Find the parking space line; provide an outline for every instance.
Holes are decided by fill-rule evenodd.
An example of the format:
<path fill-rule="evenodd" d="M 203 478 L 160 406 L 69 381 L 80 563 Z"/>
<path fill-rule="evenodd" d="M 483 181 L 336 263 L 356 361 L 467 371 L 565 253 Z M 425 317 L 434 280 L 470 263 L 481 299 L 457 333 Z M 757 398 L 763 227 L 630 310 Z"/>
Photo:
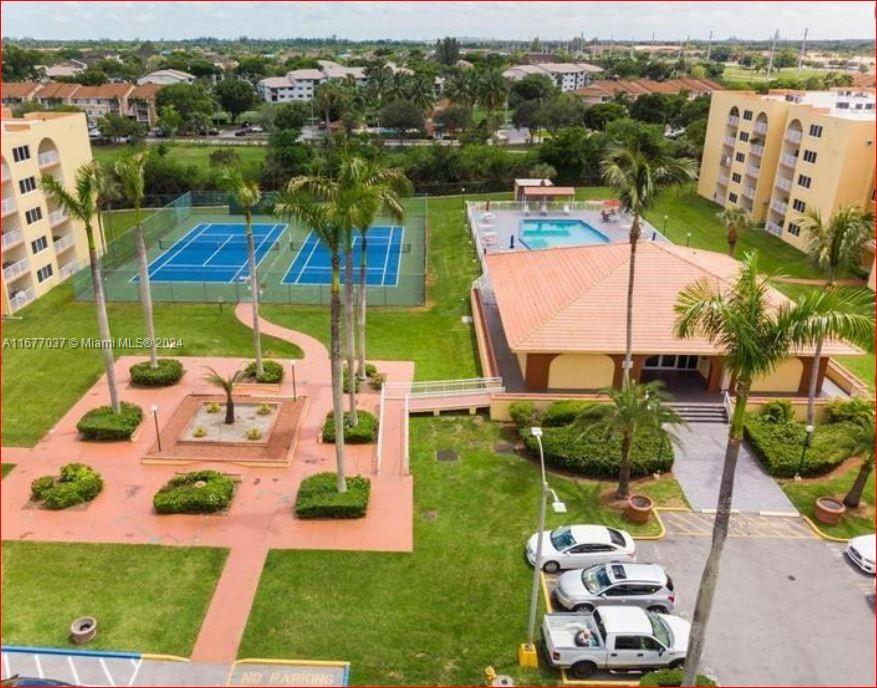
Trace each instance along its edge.
<path fill-rule="evenodd" d="M 114 686 L 116 685 L 110 672 L 103 657 L 99 657 L 99 662 L 102 667 L 110 686 Z"/>
<path fill-rule="evenodd" d="M 43 679 L 45 677 L 41 662 L 40 663 L 39 655 L 35 654 L 33 657 L 35 662 L 39 678 Z"/>
<path fill-rule="evenodd" d="M 72 657 L 68 656 L 67 659 L 74 681 L 74 685 L 80 685 L 81 683 L 79 676 L 74 663 Z"/>
<path fill-rule="evenodd" d="M 7 678 L 11 676 L 11 670 L 9 657 L 8 653 L 3 652 L 3 657 L 6 677 Z"/>
<path fill-rule="evenodd" d="M 130 679 L 127 686 L 133 686 L 143 662 L 143 660 L 135 660 L 131 659 L 132 663 L 134 666 L 134 670 Z"/>

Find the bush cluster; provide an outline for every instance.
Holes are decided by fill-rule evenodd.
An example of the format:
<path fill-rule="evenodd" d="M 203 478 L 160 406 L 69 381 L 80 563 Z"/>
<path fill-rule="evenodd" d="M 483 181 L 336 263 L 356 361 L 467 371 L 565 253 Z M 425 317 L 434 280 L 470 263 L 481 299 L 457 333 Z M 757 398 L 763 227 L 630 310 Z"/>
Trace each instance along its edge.
<path fill-rule="evenodd" d="M 174 514 L 181 513 L 192 514 L 213 513 L 228 508 L 235 490 L 234 482 L 227 476 L 212 470 L 201 470 L 173 477 L 154 495 L 153 504 L 157 514 Z"/>
<path fill-rule="evenodd" d="M 370 363 L 366 363 L 365 371 L 367 380 L 373 389 L 380 390 L 385 380 L 386 376 L 378 372 L 376 366 Z M 344 393 L 348 393 L 350 389 L 348 370 L 345 365 L 342 372 L 342 389 Z M 354 376 L 354 392 L 360 392 L 361 381 L 359 378 Z"/>
<path fill-rule="evenodd" d="M 854 397 L 849 399 L 835 398 L 828 401 L 825 405 L 825 409 L 827 416 L 827 423 L 854 422 L 860 423 L 874 416 L 874 409 L 873 402 L 863 398 L 858 397 Z"/>
<path fill-rule="evenodd" d="M 57 479 L 52 476 L 42 476 L 34 480 L 31 484 L 31 497 L 36 501 L 41 501 L 49 509 L 58 510 L 67 508 L 80 503 L 91 501 L 102 491 L 103 485 L 102 477 L 92 467 L 79 463 L 70 463 L 61 467 L 60 475 Z"/>
<path fill-rule="evenodd" d="M 354 427 L 349 426 L 349 413 L 344 414 L 345 423 L 344 434 L 345 442 L 351 444 L 367 444 L 375 441 L 377 436 L 378 424 L 377 418 L 368 411 L 358 410 L 357 415 L 358 424 Z M 335 428 L 334 415 L 331 411 L 327 416 L 323 427 L 322 436 L 326 443 L 335 443 Z"/>
<path fill-rule="evenodd" d="M 764 404 L 761 410 L 761 415 L 764 420 L 768 422 L 780 423 L 789 422 L 794 420 L 794 410 L 790 401 L 785 399 L 776 399 Z"/>
<path fill-rule="evenodd" d="M 141 422 L 143 417 L 143 411 L 139 406 L 125 402 L 121 402 L 120 414 L 114 414 L 110 406 L 102 406 L 89 410 L 80 420 L 77 424 L 77 429 L 85 440 L 126 440 L 130 438 Z"/>
<path fill-rule="evenodd" d="M 284 372 L 283 367 L 280 363 L 270 360 L 263 360 L 263 374 L 257 377 L 256 370 L 256 361 L 249 363 L 244 370 L 244 377 L 251 380 L 254 380 L 259 383 L 279 383 L 283 380 Z"/>
<path fill-rule="evenodd" d="M 152 369 L 148 360 L 131 366 L 129 370 L 132 383 L 142 386 L 155 387 L 171 386 L 179 382 L 184 373 L 184 369 L 180 361 L 173 359 L 158 359 L 158 368 Z"/>
<path fill-rule="evenodd" d="M 640 680 L 640 686 L 659 687 L 673 687 L 682 685 L 683 673 L 683 668 L 675 669 L 663 669 L 654 671 L 644 674 Z M 715 686 L 718 684 L 708 677 L 702 674 L 698 674 L 696 678 L 696 686 Z"/>
<path fill-rule="evenodd" d="M 338 493 L 336 485 L 336 474 L 329 472 L 314 474 L 302 481 L 296 498 L 295 513 L 299 518 L 308 519 L 327 518 L 348 519 L 365 517 L 370 493 L 370 482 L 368 478 L 357 476 L 347 478 L 347 493 Z"/>

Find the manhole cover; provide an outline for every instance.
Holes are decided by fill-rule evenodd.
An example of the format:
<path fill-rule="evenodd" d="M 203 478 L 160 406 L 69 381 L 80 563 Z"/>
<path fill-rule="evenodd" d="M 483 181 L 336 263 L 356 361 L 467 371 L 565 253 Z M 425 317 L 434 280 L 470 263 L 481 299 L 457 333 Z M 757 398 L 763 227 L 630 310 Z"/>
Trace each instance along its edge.
<path fill-rule="evenodd" d="M 515 454 L 515 445 L 511 442 L 503 441 L 499 441 L 494 446 L 494 452 L 500 454 Z"/>
<path fill-rule="evenodd" d="M 436 452 L 436 457 L 438 461 L 444 461 L 449 462 L 458 460 L 458 452 L 454 450 L 448 449 L 443 449 Z"/>

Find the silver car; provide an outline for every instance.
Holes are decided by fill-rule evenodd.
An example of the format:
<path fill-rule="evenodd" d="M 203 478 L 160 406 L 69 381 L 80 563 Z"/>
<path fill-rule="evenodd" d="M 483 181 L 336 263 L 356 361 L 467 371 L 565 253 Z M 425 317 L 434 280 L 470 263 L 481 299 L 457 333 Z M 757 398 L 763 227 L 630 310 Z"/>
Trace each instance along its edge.
<path fill-rule="evenodd" d="M 586 569 L 569 570 L 558 577 L 555 593 L 555 600 L 566 609 L 579 612 L 591 613 L 597 607 L 603 605 L 618 605 L 642 607 L 652 612 L 665 614 L 674 612 L 676 600 L 673 582 L 661 566 L 655 564 L 611 563 L 592 566 Z"/>

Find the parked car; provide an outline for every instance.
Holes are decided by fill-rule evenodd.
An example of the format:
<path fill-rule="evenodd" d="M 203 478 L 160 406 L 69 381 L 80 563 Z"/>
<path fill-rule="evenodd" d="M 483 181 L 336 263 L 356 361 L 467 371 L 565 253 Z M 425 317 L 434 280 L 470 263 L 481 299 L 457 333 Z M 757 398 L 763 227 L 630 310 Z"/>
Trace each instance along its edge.
<path fill-rule="evenodd" d="M 873 575 L 877 572 L 877 538 L 877 534 L 869 534 L 856 537 L 849 540 L 845 551 L 850 560 L 866 573 Z"/>
<path fill-rule="evenodd" d="M 71 684 L 53 679 L 32 677 L 26 677 L 15 675 L 2 680 L 0 686 L 7 687 L 42 686 L 74 686 Z"/>
<path fill-rule="evenodd" d="M 551 531 L 544 531 L 540 566 L 544 571 L 552 573 L 561 569 L 584 568 L 603 563 L 635 561 L 635 543 L 630 534 L 624 531 L 600 525 L 574 525 L 557 528 Z M 526 555 L 529 562 L 535 567 L 538 533 L 529 538 L 526 547 Z"/>
<path fill-rule="evenodd" d="M 565 572 L 558 578 L 555 590 L 555 600 L 565 609 L 578 612 L 592 613 L 596 607 L 607 605 L 620 605 L 641 607 L 655 613 L 669 613 L 674 610 L 676 599 L 673 582 L 661 566 L 654 564 L 626 563 L 599 564 L 586 569 L 577 569 Z"/>
<path fill-rule="evenodd" d="M 542 629 L 547 656 L 554 667 L 568 669 L 575 679 L 586 679 L 599 670 L 618 671 L 643 671 L 659 668 L 678 668 L 684 664 L 691 624 L 679 617 L 652 613 L 636 607 L 605 606 L 596 610 L 590 615 L 563 613 L 545 614 Z"/>

